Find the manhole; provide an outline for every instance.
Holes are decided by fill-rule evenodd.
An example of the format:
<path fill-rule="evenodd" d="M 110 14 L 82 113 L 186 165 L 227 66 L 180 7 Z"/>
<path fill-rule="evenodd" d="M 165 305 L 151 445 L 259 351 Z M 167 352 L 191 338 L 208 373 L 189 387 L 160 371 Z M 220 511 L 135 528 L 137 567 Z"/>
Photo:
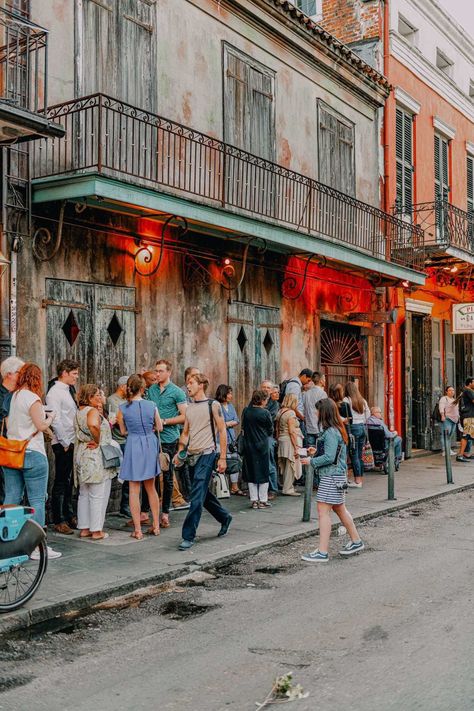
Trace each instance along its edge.
<path fill-rule="evenodd" d="M 172 600 L 162 606 L 159 612 L 163 615 L 176 620 L 186 619 L 202 615 L 211 610 L 220 606 L 216 605 L 208 605 L 198 604 L 181 600 Z"/>
<path fill-rule="evenodd" d="M 31 682 L 35 677 L 32 675 L 17 675 L 19 676 L 0 677 L 0 693 L 25 685 Z"/>

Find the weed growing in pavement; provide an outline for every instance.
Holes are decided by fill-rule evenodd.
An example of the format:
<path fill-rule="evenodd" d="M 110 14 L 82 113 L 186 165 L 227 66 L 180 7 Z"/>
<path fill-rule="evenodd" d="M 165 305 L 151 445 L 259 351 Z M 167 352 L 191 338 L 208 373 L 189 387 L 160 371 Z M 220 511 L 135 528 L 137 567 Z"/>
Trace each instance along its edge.
<path fill-rule="evenodd" d="M 300 684 L 293 685 L 293 672 L 288 672 L 287 674 L 277 677 L 269 693 L 262 703 L 256 702 L 257 711 L 259 711 L 267 706 L 271 704 L 280 704 L 307 698 L 309 696 L 309 692 L 305 692 Z"/>

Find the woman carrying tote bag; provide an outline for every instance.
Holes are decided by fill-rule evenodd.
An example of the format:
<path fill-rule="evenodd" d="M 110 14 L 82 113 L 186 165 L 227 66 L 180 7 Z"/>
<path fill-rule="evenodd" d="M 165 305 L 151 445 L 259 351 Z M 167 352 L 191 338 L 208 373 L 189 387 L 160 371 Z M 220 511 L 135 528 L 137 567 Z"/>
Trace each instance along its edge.
<path fill-rule="evenodd" d="M 117 475 L 118 467 L 114 466 L 106 466 L 108 463 L 101 448 L 112 444 L 112 435 L 110 425 L 100 412 L 102 401 L 102 395 L 98 386 L 94 384 L 86 384 L 79 389 L 78 400 L 79 409 L 76 415 L 75 424 L 76 439 L 75 452 L 75 482 L 79 487 L 78 512 L 78 527 L 80 531 L 79 538 L 90 538 L 95 541 L 100 541 L 108 538 L 108 534 L 103 531 L 104 522 L 111 489 L 111 481 Z M 117 457 L 119 454 L 119 445 L 117 445 Z"/>
<path fill-rule="evenodd" d="M 49 469 L 44 442 L 44 432 L 48 430 L 55 417 L 55 412 L 46 417 L 42 402 L 43 388 L 42 374 L 40 368 L 32 362 L 24 364 L 19 372 L 16 388 L 12 396 L 8 419 L 8 440 L 25 441 L 26 447 L 23 464 L 20 468 L 3 467 L 5 486 L 5 505 L 20 505 L 26 488 L 29 505 L 35 509 L 33 518 L 40 526 L 45 527 L 45 506 L 47 498 L 47 490 Z M 62 554 L 48 546 L 48 559 L 59 558 Z M 34 559 L 39 558 L 39 553 L 36 549 L 30 557 Z"/>

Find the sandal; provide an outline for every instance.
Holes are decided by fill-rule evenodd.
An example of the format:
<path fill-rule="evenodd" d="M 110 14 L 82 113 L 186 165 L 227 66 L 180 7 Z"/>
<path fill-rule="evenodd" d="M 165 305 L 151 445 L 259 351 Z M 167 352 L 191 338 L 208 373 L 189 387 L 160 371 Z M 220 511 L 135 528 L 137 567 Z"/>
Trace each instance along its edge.
<path fill-rule="evenodd" d="M 272 504 L 268 502 L 258 502 L 258 508 L 261 509 L 271 508 L 272 506 Z"/>
<path fill-rule="evenodd" d="M 109 533 L 103 532 L 102 535 L 98 536 L 93 536 L 95 535 L 91 534 L 91 537 L 93 541 L 101 541 L 106 539 L 109 538 Z"/>
<path fill-rule="evenodd" d="M 84 533 L 81 531 L 80 535 L 79 533 L 79 538 L 83 539 L 92 537 L 92 533 L 91 535 L 90 530 L 88 533 Z"/>
<path fill-rule="evenodd" d="M 248 495 L 246 493 L 239 489 L 237 490 L 229 492 L 233 495 L 235 495 L 245 497 Z"/>
<path fill-rule="evenodd" d="M 146 533 L 149 535 L 158 536 L 160 535 L 160 529 L 159 527 L 155 528 L 152 526 L 148 528 Z"/>
<path fill-rule="evenodd" d="M 134 538 L 139 541 L 144 539 L 143 533 L 140 531 L 135 531 L 130 534 L 130 537 Z"/>
<path fill-rule="evenodd" d="M 255 510 L 259 508 L 258 504 L 259 503 L 255 501 L 251 503 L 250 508 L 251 508 Z"/>

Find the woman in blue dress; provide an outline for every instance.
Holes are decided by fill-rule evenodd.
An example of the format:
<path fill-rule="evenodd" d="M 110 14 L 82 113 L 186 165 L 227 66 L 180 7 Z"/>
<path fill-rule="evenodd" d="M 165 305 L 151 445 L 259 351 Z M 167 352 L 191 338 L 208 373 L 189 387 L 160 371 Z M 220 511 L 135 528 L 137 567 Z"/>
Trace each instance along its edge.
<path fill-rule="evenodd" d="M 130 507 L 135 531 L 130 535 L 137 540 L 143 540 L 140 519 L 140 487 L 142 482 L 148 497 L 153 521 L 153 525 L 148 529 L 148 533 L 159 536 L 159 512 L 160 504 L 155 485 L 155 478 L 160 474 L 158 438 L 156 432 L 162 431 L 162 423 L 156 406 L 153 402 L 142 399 L 147 385 L 141 375 L 131 375 L 127 382 L 127 402 L 121 405 L 117 414 L 117 421 L 122 435 L 127 436 L 123 461 L 119 477 L 123 480 L 129 482 L 130 490 Z"/>

